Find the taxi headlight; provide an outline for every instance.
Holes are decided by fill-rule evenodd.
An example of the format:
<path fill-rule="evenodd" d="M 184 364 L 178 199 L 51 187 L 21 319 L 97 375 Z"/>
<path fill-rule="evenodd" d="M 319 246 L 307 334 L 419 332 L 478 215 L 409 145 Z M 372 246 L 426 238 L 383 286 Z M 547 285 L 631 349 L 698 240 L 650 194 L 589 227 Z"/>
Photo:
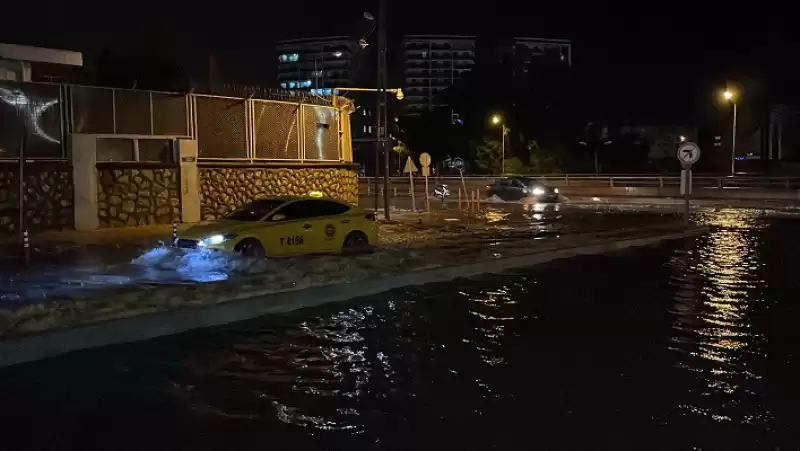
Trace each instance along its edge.
<path fill-rule="evenodd" d="M 200 242 L 200 246 L 206 246 L 217 245 L 230 240 L 237 236 L 234 234 L 216 234 L 203 239 Z"/>
<path fill-rule="evenodd" d="M 545 191 L 543 188 L 539 187 L 535 187 L 532 191 L 533 195 L 538 196 L 542 195 L 546 192 Z"/>

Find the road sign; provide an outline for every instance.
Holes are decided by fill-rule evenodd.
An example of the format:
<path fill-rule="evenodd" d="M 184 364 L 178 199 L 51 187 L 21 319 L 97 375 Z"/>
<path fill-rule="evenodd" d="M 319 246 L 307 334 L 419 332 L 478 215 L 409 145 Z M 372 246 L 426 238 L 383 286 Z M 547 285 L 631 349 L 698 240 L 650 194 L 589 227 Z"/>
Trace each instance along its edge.
<path fill-rule="evenodd" d="M 427 152 L 422 152 L 424 153 L 420 154 L 419 159 L 420 164 L 424 167 L 426 166 L 430 166 L 431 161 L 431 157 L 430 156 Z"/>
<path fill-rule="evenodd" d="M 684 198 L 684 214 L 685 220 L 688 224 L 691 219 L 691 212 L 690 197 L 692 181 L 692 175 L 691 166 L 699 160 L 701 152 L 697 144 L 690 142 L 685 142 L 679 146 L 677 156 L 684 169 L 681 174 L 681 187 Z"/>
<path fill-rule="evenodd" d="M 407 159 L 403 172 L 406 173 L 411 174 L 409 173 L 417 172 L 418 169 L 414 163 L 410 156 Z"/>
<path fill-rule="evenodd" d="M 424 151 L 419 157 L 419 161 L 422 167 L 422 176 L 426 177 L 430 176 L 430 168 L 431 158 L 429 154 Z"/>
<path fill-rule="evenodd" d="M 426 210 L 430 211 L 429 195 L 429 191 L 428 178 L 430 175 L 430 169 L 431 157 L 427 152 L 423 152 L 419 157 L 419 161 L 422 166 L 422 175 L 425 179 L 425 198 Z"/>
<path fill-rule="evenodd" d="M 677 154 L 678 159 L 685 167 L 690 166 L 697 162 L 699 160 L 701 153 L 700 148 L 694 143 L 690 142 L 686 142 L 679 146 Z"/>
<path fill-rule="evenodd" d="M 460 171 L 463 170 L 464 166 L 464 162 L 462 158 L 458 157 L 457 157 L 452 160 L 452 167 Z"/>

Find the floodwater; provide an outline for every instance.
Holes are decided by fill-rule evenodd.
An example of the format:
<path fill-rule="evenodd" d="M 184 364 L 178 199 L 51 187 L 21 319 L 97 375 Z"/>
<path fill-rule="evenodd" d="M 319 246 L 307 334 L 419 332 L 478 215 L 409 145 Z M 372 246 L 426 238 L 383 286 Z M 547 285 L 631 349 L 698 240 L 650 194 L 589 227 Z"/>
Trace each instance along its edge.
<path fill-rule="evenodd" d="M 141 343 L 92 350 L 0 371 L 1 429 L 4 450 L 504 450 L 798 449 L 800 445 L 800 333 L 799 220 L 758 218 L 748 211 L 703 212 L 698 219 L 714 227 L 709 235 L 605 256 L 580 257 L 509 273 L 390 292 L 382 295 Z"/>

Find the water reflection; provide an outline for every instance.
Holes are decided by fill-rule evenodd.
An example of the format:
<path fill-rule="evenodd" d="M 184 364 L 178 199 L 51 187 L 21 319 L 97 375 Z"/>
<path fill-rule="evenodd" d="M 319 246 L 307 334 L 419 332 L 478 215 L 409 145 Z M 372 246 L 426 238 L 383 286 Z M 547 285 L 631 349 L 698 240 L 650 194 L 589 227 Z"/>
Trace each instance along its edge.
<path fill-rule="evenodd" d="M 702 212 L 699 222 L 712 226 L 711 232 L 688 243 L 670 259 L 669 265 L 672 269 L 672 285 L 677 288 L 674 292 L 674 304 L 671 311 L 675 319 L 671 349 L 681 355 L 676 365 L 687 372 L 689 378 L 695 380 L 687 399 L 680 407 L 687 412 L 719 422 L 748 423 L 765 420 L 768 415 L 765 411 L 754 411 L 752 407 L 762 405 L 763 392 L 760 388 L 762 369 L 766 361 L 766 340 L 764 334 L 753 327 L 754 318 L 765 309 L 763 294 L 766 284 L 761 270 L 760 235 L 754 230 L 762 226 L 753 215 L 739 211 Z"/>
<path fill-rule="evenodd" d="M 1 415 L 8 442 L 29 441 L 31 449 L 96 449 L 86 444 L 123 442 L 131 449 L 165 450 L 170 449 L 504 449 L 779 449 L 798 449 L 796 405 L 800 398 L 796 324 L 800 315 L 796 295 L 800 287 L 793 263 L 800 250 L 793 240 L 799 224 L 771 223 L 743 212 L 700 212 L 697 219 L 713 228 L 709 234 L 695 239 L 601 256 L 566 259 L 515 272 L 394 291 L 344 304 L 331 304 L 288 314 L 141 343 L 89 351 L 0 373 L 0 393 L 5 407 Z M 779 442 L 775 430 L 789 438 Z"/>

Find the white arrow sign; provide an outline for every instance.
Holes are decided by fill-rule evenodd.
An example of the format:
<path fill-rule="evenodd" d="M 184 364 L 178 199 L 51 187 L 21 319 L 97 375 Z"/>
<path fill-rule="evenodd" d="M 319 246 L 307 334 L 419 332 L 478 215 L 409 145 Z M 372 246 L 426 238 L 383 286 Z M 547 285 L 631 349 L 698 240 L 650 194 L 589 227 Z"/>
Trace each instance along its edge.
<path fill-rule="evenodd" d="M 701 153 L 699 146 L 697 144 L 690 142 L 686 142 L 679 146 L 677 154 L 678 159 L 685 166 L 690 166 L 698 161 L 700 157 Z"/>

